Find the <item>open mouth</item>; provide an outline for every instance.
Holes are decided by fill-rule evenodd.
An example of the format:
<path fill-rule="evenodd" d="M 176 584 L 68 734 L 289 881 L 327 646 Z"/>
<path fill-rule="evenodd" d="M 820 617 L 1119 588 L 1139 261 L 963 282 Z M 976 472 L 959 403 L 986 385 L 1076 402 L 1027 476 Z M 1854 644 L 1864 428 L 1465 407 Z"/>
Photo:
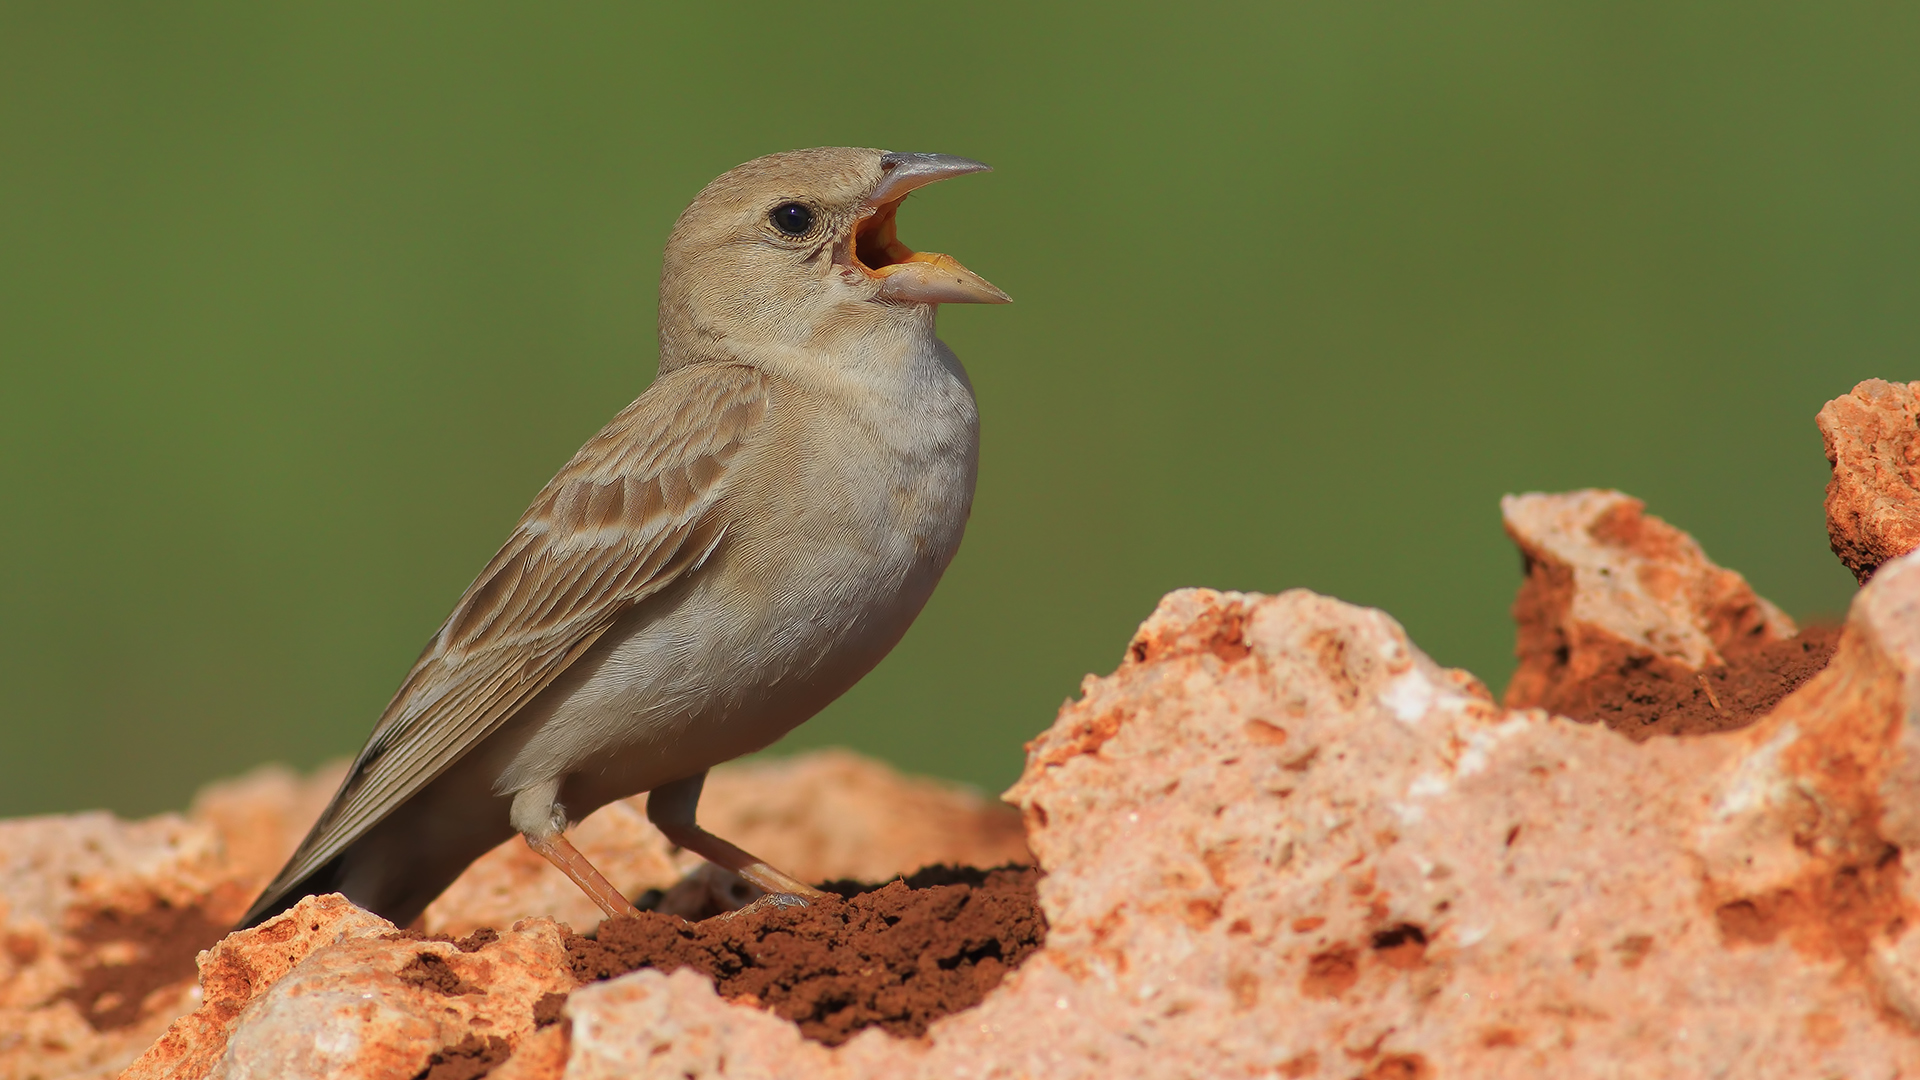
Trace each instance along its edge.
<path fill-rule="evenodd" d="M 871 277 L 886 277 L 895 267 L 912 262 L 934 262 L 946 257 L 935 253 L 920 253 L 914 251 L 897 238 L 897 211 L 906 198 L 902 196 L 883 205 L 856 225 L 853 237 L 853 262 Z"/>
<path fill-rule="evenodd" d="M 969 270 L 952 256 L 937 252 L 916 252 L 898 239 L 896 215 L 905 195 L 884 203 L 856 224 L 849 242 L 836 261 L 879 283 L 879 299 L 931 304 L 948 303 L 1009 303 L 1008 295 Z"/>

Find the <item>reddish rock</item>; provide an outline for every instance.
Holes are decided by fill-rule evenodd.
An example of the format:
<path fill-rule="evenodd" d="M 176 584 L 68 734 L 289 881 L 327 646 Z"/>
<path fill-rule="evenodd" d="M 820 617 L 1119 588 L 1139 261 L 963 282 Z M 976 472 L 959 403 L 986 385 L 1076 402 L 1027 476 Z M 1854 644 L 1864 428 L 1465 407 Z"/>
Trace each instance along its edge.
<path fill-rule="evenodd" d="M 1920 382 L 1893 383 L 1871 378 L 1823 407 L 1816 417 L 1833 475 L 1827 487 L 1825 506 L 1832 550 L 1863 584 L 1881 564 L 1920 548 Z"/>
<path fill-rule="evenodd" d="M 308 778 L 272 766 L 203 790 L 188 813 L 128 823 L 103 813 L 0 821 L 0 1078 L 89 1078 L 114 1076 L 179 1018 L 194 1011 L 193 1027 L 167 1036 L 199 1045 L 225 1045 L 203 1030 L 211 1015 L 195 996 L 195 953 L 214 945 L 290 852 L 338 785 L 341 769 L 333 765 Z M 702 819 L 807 876 L 883 878 L 937 862 L 1001 863 L 1026 857 L 1017 812 L 950 784 L 901 776 L 885 766 L 846 752 L 828 752 L 716 769 Z M 428 912 L 427 929 L 460 936 L 482 927 L 505 927 L 526 916 L 548 915 L 587 928 L 599 915 L 572 884 L 515 840 L 478 861 Z M 642 800 L 610 805 L 578 827 L 578 844 L 632 892 L 671 886 L 700 861 L 670 849 L 644 818 Z M 489 1052 L 485 1040 L 469 1054 L 450 1053 L 442 1071 L 466 1067 Z M 256 939 L 235 937 L 215 951 L 230 950 Z"/>
<path fill-rule="evenodd" d="M 291 912 L 259 928 L 229 936 L 198 956 L 199 979 L 197 1009 L 171 1023 L 163 1035 L 126 1071 L 128 1077 L 206 1076 L 225 1050 L 228 1036 L 247 1006 L 317 949 L 354 937 L 392 932 L 392 925 L 357 908 L 337 896 L 306 899 Z"/>
<path fill-rule="evenodd" d="M 505 1061 L 535 1030 L 535 1004 L 544 996 L 570 990 L 563 930 L 550 919 L 523 920 L 504 933 L 489 932 L 458 942 L 425 940 L 352 906 L 337 896 L 306 898 L 282 916 L 227 938 L 200 958 L 201 1006 L 175 1023 L 123 1076 L 128 1080 L 207 1076 L 272 1077 L 282 1080 L 424 1076 L 452 1065 L 492 1065 Z"/>
<path fill-rule="evenodd" d="M 1920 838 L 1920 556 L 1887 566 L 1856 600 L 1840 650 L 1829 667 L 1752 728 L 1705 739 L 1634 742 L 1536 710 L 1503 710 L 1470 675 L 1434 666 L 1387 615 L 1300 591 L 1272 597 L 1190 590 L 1170 595 L 1140 630 L 1115 675 L 1094 680 L 1030 748 L 1027 772 L 1013 791 L 1041 866 L 1047 941 L 978 1003 L 905 1040 L 873 1027 L 830 1049 L 751 999 L 727 1002 L 697 970 L 643 970 L 574 990 L 558 926 L 534 919 L 491 941 L 420 941 L 331 898 L 309 899 L 283 920 L 230 938 L 201 958 L 204 1001 L 137 1064 L 133 1077 L 494 1075 L 506 1080 L 565 1077 L 1332 1076 L 1895 1075 L 1920 1070 L 1920 946 L 1909 929 L 1920 909 L 1902 854 Z"/>
<path fill-rule="evenodd" d="M 1799 636 L 1791 620 L 1752 590 L 1740 575 L 1711 563 L 1691 536 L 1643 512 L 1642 502 L 1613 491 L 1588 490 L 1562 494 L 1509 496 L 1501 502 L 1506 529 L 1524 556 L 1525 579 L 1514 605 L 1519 665 L 1503 697 L 1509 707 L 1539 707 L 1577 719 L 1601 722 L 1638 740 L 1658 734 L 1694 734 L 1742 727 L 1761 716 L 1824 665 L 1834 646 L 1835 629 L 1821 626 Z"/>
<path fill-rule="evenodd" d="M 571 1049 L 570 1026 L 558 1023 L 548 1023 L 523 1040 L 508 1059 L 485 1074 L 487 1080 L 552 1080 L 562 1075 Z M 434 1077 L 430 1075 L 426 1080 L 455 1080 L 451 1076 Z"/>
<path fill-rule="evenodd" d="M 130 824 L 103 813 L 0 821 L 0 1077 L 110 1077 L 165 1028 L 168 1021 L 191 1007 L 194 953 L 214 942 L 245 906 L 245 891 L 226 873 L 222 842 L 215 830 L 172 814 Z"/>
<path fill-rule="evenodd" d="M 1302 592 L 1266 597 L 1192 590 L 1170 595 L 1142 628 L 1117 674 L 1096 680 L 1030 748 L 1028 770 L 1013 792 L 1045 871 L 1040 894 L 1051 927 L 1046 945 L 974 1009 L 935 1023 L 923 1041 L 896 1041 L 872 1030 L 831 1051 L 761 1010 L 722 1001 L 699 974 L 643 971 L 579 989 L 568 1001 L 568 1076 L 838 1077 L 1221 1075 L 1495 1077 L 1659 1075 L 1902 1075 L 1920 1068 L 1914 886 L 1898 852 L 1920 838 L 1920 714 L 1920 562 L 1888 568 L 1859 598 L 1835 662 L 1753 728 L 1712 738 L 1636 743 L 1535 710 L 1501 710 L 1469 675 L 1436 667 L 1386 615 Z"/>
<path fill-rule="evenodd" d="M 1110 677 L 1092 678 L 1032 745 L 1013 800 L 1040 868 L 1046 940 L 1009 973 L 981 945 L 954 952 L 983 973 L 979 1004 L 940 1018 L 859 1029 L 827 1022 L 840 987 L 855 987 L 874 1016 L 904 1015 L 858 957 L 823 954 L 815 983 L 761 979 L 713 950 L 744 944 L 753 966 L 794 944 L 774 934 L 647 924 L 690 967 L 640 970 L 575 988 L 588 947 L 545 918 L 452 940 L 404 933 L 336 898 L 316 898 L 200 954 L 197 1001 L 151 928 L 209 925 L 274 858 L 222 838 L 243 809 L 125 824 L 101 815 L 0 824 L 5 972 L 0 1018 L 31 1032 L 0 1046 L 16 1076 L 98 1075 L 127 1033 L 186 1011 L 129 1071 L 129 1077 L 706 1077 L 1332 1077 L 1893 1076 L 1920 1073 L 1920 890 L 1904 853 L 1920 844 L 1920 553 L 1884 564 L 1856 598 L 1831 660 L 1747 727 L 1702 738 L 1635 741 L 1534 708 L 1502 708 L 1472 676 L 1433 664 L 1387 615 L 1302 591 L 1273 596 L 1186 590 L 1165 597 Z M 1596 685 L 1623 664 L 1702 677 L 1794 643 L 1791 623 L 1686 538 L 1614 492 L 1509 500 L 1508 523 L 1530 558 L 1532 640 L 1561 635 L 1539 693 Z M 748 775 L 730 795 L 718 775 L 709 823 L 818 878 L 885 864 L 873 850 L 1002 853 L 1012 831 L 953 790 L 897 780 L 829 757 Z M 537 876 L 501 884 L 501 865 L 483 860 L 434 917 L 444 927 L 547 897 Z M 628 803 L 593 828 L 608 854 L 647 835 Z M 268 798 L 282 843 L 310 793 L 290 782 Z M 668 880 L 683 855 L 641 851 L 621 873 Z M 899 896 L 853 909 L 868 953 Z M 837 839 L 849 815 L 877 831 Z M 783 923 L 795 938 L 821 917 Z"/>

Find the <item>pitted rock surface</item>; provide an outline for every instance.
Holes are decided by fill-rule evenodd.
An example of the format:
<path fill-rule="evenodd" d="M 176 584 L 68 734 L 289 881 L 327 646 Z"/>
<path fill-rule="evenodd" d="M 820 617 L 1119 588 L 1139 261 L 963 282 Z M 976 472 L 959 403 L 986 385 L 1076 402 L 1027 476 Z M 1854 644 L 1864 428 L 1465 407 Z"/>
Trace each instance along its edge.
<path fill-rule="evenodd" d="M 1817 417 L 1832 475 L 1826 490 L 1825 506 L 1830 545 L 1843 564 L 1864 584 L 1882 564 L 1920 548 L 1920 382 L 1897 383 L 1871 378 L 1822 408 Z"/>

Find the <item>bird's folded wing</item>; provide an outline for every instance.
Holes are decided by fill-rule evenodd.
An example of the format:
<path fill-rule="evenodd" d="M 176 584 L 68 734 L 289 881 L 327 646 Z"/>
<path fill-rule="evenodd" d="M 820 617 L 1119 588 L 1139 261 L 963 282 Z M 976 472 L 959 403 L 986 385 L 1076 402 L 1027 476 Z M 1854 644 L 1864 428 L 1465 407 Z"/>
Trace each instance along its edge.
<path fill-rule="evenodd" d="M 254 905 L 263 911 L 455 762 L 551 682 L 627 610 L 705 559 L 724 537 L 725 524 L 713 510 L 728 482 L 729 466 L 765 415 L 768 402 L 764 380 L 749 368 L 729 365 L 696 365 L 666 374 L 582 449 L 540 493 L 504 546 L 470 586 L 395 695 L 335 798 L 287 865 Z"/>

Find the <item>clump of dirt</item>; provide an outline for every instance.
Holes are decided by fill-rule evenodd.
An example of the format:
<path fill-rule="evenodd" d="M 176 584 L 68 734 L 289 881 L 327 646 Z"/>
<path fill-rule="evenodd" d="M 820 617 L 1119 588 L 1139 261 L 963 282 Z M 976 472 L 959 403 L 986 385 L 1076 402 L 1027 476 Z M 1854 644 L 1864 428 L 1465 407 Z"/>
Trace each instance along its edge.
<path fill-rule="evenodd" d="M 423 951 L 396 973 L 400 979 L 412 985 L 450 996 L 482 992 L 481 988 L 465 982 L 441 956 L 435 953 Z"/>
<path fill-rule="evenodd" d="M 568 995 L 564 993 L 549 992 L 536 999 L 533 1008 L 533 1020 L 536 1028 L 543 1028 L 559 1022 L 563 1017 L 563 1011 Z"/>
<path fill-rule="evenodd" d="M 512 1056 L 512 1049 L 507 1040 L 498 1036 L 481 1037 L 470 1033 L 460 1042 L 437 1051 L 430 1058 L 427 1068 L 415 1076 L 413 1080 L 480 1080 Z"/>
<path fill-rule="evenodd" d="M 647 967 L 669 972 L 687 966 L 710 976 L 723 998 L 756 1003 L 797 1024 L 804 1035 L 831 1046 L 841 1044 L 863 1029 L 877 1026 L 896 1036 L 921 1036 L 934 1020 L 971 1007 L 1043 943 L 1046 927 L 1037 899 L 1038 870 L 1012 867 L 990 870 L 934 867 L 878 887 L 841 882 L 826 887 L 838 895 L 803 907 L 770 909 L 690 923 L 676 916 L 648 912 L 602 922 L 594 938 L 570 935 L 568 942 L 574 975 L 584 983 Z"/>
<path fill-rule="evenodd" d="M 1645 657 L 1630 657 L 1618 668 L 1579 682 L 1555 687 L 1542 706 L 1555 713 L 1586 722 L 1598 722 L 1639 742 L 1660 735 L 1675 736 L 1705 734 L 1742 728 L 1765 716 L 1779 701 L 1824 669 L 1837 647 L 1842 628 L 1836 625 L 1811 625 L 1792 639 L 1764 643 L 1731 655 L 1725 665 L 1694 673 Z"/>
<path fill-rule="evenodd" d="M 446 933 L 428 933 L 415 928 L 405 928 L 384 936 L 385 940 L 404 941 L 425 941 L 454 944 L 458 951 L 469 954 L 474 953 L 499 940 L 499 931 L 490 927 L 482 927 L 459 939 Z"/>

